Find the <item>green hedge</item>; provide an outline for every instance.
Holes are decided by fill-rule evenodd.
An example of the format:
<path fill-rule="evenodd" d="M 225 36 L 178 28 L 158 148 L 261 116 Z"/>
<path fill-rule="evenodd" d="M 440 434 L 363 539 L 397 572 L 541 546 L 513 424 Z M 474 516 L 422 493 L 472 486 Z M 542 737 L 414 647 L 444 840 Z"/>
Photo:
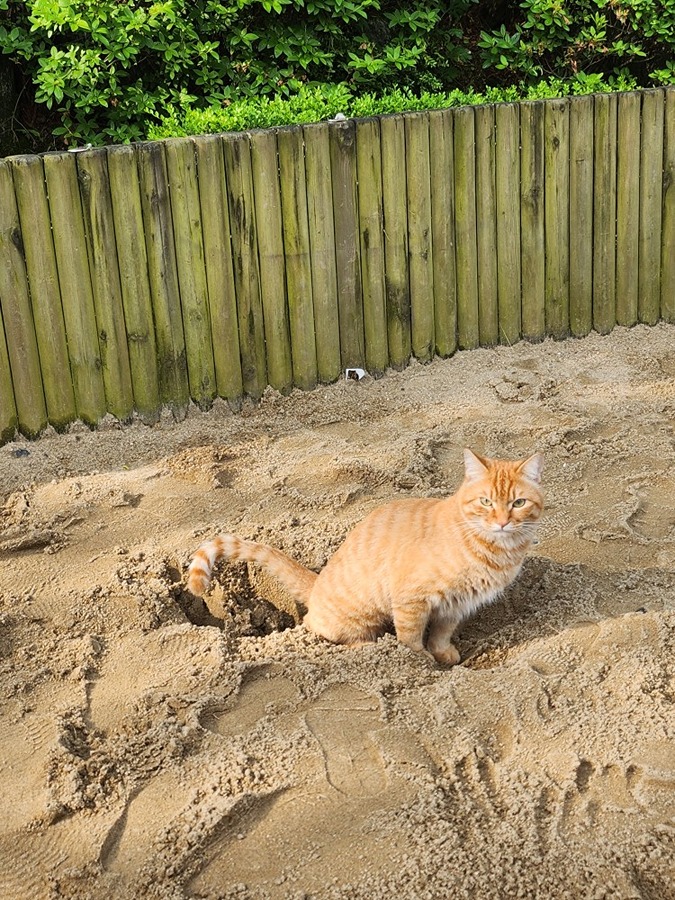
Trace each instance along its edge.
<path fill-rule="evenodd" d="M 343 101 L 344 90 L 361 111 L 387 111 L 377 104 L 438 105 L 438 95 L 454 98 L 458 87 L 470 99 L 487 84 L 517 86 L 518 96 L 546 85 L 569 81 L 573 92 L 587 78 L 593 90 L 617 79 L 642 86 L 675 83 L 675 0 L 524 0 L 514 5 L 490 0 L 0 0 L 0 110 L 14 110 L 0 122 L 0 135 L 20 135 L 32 150 L 88 142 L 99 144 L 137 140 L 190 122 L 193 111 L 204 107 L 204 122 L 210 122 L 217 107 L 228 110 L 223 128 L 251 127 L 251 119 L 276 125 L 276 99 L 264 104 L 262 98 L 284 98 L 299 115 L 323 118 L 322 97 Z M 341 85 L 334 96 L 324 85 Z"/>
<path fill-rule="evenodd" d="M 528 85 L 486 88 L 483 92 L 454 90 L 449 92 L 424 92 L 416 94 L 409 90 L 396 89 L 378 95 L 371 93 L 357 94 L 345 84 L 304 87 L 293 97 L 263 97 L 238 100 L 225 105 L 212 105 L 206 108 L 198 108 L 186 103 L 173 107 L 160 123 L 149 128 L 148 135 L 150 139 L 245 130 L 294 124 L 305 124 L 333 118 L 340 113 L 348 117 L 361 117 L 487 103 L 506 102 L 635 89 L 636 81 L 626 76 L 606 78 L 601 74 L 568 80 L 551 79 Z"/>
<path fill-rule="evenodd" d="M 147 126 L 185 96 L 196 102 L 225 102 L 229 99 L 272 94 L 292 95 L 305 83 L 347 82 L 380 90 L 398 84 L 420 89 L 445 83 L 457 76 L 457 63 L 468 56 L 456 22 L 472 3 L 467 0 L 222 0 L 0 0 L 0 51 L 9 56 L 21 72 L 24 89 L 32 91 L 35 102 L 55 112 L 53 133 L 65 142 L 122 142 L 145 137 Z"/>
<path fill-rule="evenodd" d="M 478 43 L 485 67 L 516 73 L 531 78 L 541 77 L 545 73 L 565 74 L 601 72 L 619 74 L 622 70 L 639 79 L 641 84 L 665 85 L 675 83 L 675 0 L 578 0 L 571 2 L 556 0 L 522 0 L 510 7 L 510 19 L 496 28 L 484 30 Z"/>

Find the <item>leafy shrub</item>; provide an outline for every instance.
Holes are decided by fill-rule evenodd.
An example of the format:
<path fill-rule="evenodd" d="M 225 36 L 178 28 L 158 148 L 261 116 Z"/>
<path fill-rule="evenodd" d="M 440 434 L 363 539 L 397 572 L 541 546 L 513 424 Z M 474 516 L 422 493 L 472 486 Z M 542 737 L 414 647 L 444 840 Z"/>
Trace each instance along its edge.
<path fill-rule="evenodd" d="M 583 73 L 630 74 L 644 84 L 648 78 L 660 84 L 675 83 L 675 0 L 577 0 L 571 3 L 560 0 L 524 0 L 519 5 L 510 7 L 513 19 L 490 31 L 483 31 L 478 46 L 482 49 L 483 67 L 506 70 L 513 75 L 537 78 L 547 75 L 566 77 Z"/>
<path fill-rule="evenodd" d="M 55 144 L 124 142 L 174 130 L 229 130 L 327 118 L 345 107 L 347 94 L 354 115 L 444 104 L 459 85 L 467 92 L 461 102 L 473 102 L 471 87 L 498 82 L 505 88 L 527 82 L 534 90 L 547 92 L 555 79 L 572 79 L 565 91 L 603 89 L 610 83 L 666 84 L 675 82 L 675 0 L 525 0 L 519 5 L 483 0 L 0 0 L 0 49 L 16 80 L 15 98 L 3 96 L 3 109 L 18 109 L 37 124 L 32 147 L 43 150 L 50 130 Z M 0 130 L 15 133 L 14 121 Z"/>
<path fill-rule="evenodd" d="M 423 92 L 416 94 L 410 90 L 397 88 L 379 95 L 371 92 L 356 94 L 346 84 L 303 87 L 292 97 L 263 97 L 238 100 L 226 105 L 213 105 L 199 109 L 188 102 L 179 107 L 173 107 L 159 125 L 154 125 L 148 130 L 150 139 L 247 130 L 258 128 L 310 123 L 334 118 L 339 112 L 347 117 L 360 117 L 488 103 L 507 102 L 620 90 L 630 90 L 636 87 L 635 81 L 627 76 L 606 80 L 599 74 L 591 77 L 579 77 L 566 81 L 555 79 L 517 86 L 487 88 L 482 92 L 454 90 L 449 92 Z"/>
<path fill-rule="evenodd" d="M 378 90 L 400 83 L 423 88 L 452 76 L 454 60 L 462 54 L 453 20 L 469 6 L 469 0 L 223 0 L 0 0 L 0 50 L 17 62 L 34 86 L 34 101 L 56 111 L 61 122 L 53 131 L 66 142 L 87 141 L 98 143 L 142 138 L 148 123 L 164 115 L 170 106 L 204 97 L 219 103 L 235 97 L 295 94 L 303 83 L 344 81 Z"/>

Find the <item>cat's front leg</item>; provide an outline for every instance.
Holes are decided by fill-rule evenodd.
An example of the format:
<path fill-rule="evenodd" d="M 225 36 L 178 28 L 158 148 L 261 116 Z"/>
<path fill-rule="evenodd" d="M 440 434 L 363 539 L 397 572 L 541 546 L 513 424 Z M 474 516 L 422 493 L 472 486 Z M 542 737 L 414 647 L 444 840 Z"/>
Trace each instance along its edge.
<path fill-rule="evenodd" d="M 460 662 L 460 653 L 452 642 L 452 637 L 458 624 L 457 620 L 446 616 L 438 615 L 433 617 L 430 624 L 427 642 L 427 648 L 439 664 L 446 665 L 455 665 Z"/>
<path fill-rule="evenodd" d="M 428 652 L 424 645 L 424 638 L 430 614 L 430 606 L 425 598 L 424 600 L 407 600 L 398 604 L 394 604 L 392 610 L 393 621 L 397 638 L 400 642 L 414 651 L 433 659 L 432 655 Z"/>

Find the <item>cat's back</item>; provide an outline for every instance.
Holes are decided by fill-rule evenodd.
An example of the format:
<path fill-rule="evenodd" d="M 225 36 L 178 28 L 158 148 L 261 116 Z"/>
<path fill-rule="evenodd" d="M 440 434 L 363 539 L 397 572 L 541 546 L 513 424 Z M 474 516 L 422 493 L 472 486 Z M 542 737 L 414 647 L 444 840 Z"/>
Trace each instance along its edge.
<path fill-rule="evenodd" d="M 350 533 L 349 537 L 356 535 L 362 538 L 370 533 L 374 537 L 380 529 L 388 529 L 400 534 L 411 533 L 426 529 L 429 525 L 441 501 L 437 498 L 397 498 L 373 509 Z"/>
<path fill-rule="evenodd" d="M 388 567 L 407 557 L 418 547 L 429 539 L 441 500 L 434 498 L 402 498 L 391 501 L 372 510 L 349 534 L 344 542 L 329 562 L 326 569 L 336 569 L 346 565 L 352 570 L 359 563 L 372 573 L 379 567 Z"/>

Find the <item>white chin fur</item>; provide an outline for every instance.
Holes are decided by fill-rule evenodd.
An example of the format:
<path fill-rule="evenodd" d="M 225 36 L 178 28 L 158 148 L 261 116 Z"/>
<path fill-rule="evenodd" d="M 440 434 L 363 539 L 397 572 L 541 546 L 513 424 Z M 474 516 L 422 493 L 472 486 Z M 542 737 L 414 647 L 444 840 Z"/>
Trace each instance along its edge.
<path fill-rule="evenodd" d="M 486 536 L 494 540 L 502 542 L 507 542 L 518 537 L 520 533 L 519 529 L 508 527 L 506 529 L 496 528 L 491 528 L 486 531 Z"/>

